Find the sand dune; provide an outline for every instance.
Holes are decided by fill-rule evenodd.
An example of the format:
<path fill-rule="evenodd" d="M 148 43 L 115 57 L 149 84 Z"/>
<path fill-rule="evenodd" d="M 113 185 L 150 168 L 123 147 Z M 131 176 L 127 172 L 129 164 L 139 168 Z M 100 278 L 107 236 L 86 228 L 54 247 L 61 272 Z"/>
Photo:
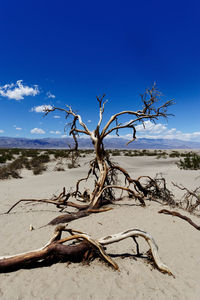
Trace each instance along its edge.
<path fill-rule="evenodd" d="M 164 208 L 160 204 L 150 202 L 145 209 L 136 205 L 134 200 L 126 200 L 115 206 L 113 210 L 104 213 L 96 214 L 71 222 L 68 226 L 86 232 L 97 238 L 122 231 L 127 229 L 136 228 L 149 232 L 158 244 L 160 257 L 168 266 L 176 278 L 161 273 L 152 267 L 142 258 L 127 257 L 123 259 L 119 256 L 114 258 L 120 267 L 120 271 L 114 271 L 103 262 L 97 259 L 88 265 L 62 263 L 47 267 L 28 270 L 23 269 L 15 272 L 0 275 L 0 299 L 7 299 L 96 299 L 199 299 L 200 291 L 200 258 L 199 254 L 200 238 L 200 232 L 183 220 L 175 217 L 158 214 L 158 210 Z M 42 204 L 21 204 L 8 215 L 0 215 L 0 256 L 8 255 L 39 248 L 47 242 L 53 233 L 53 227 L 49 226 L 37 230 L 59 214 L 56 208 L 50 205 Z M 64 186 L 69 189 L 75 185 L 76 180 L 87 173 L 87 164 L 88 158 L 84 158 L 80 168 L 68 170 L 64 172 L 47 172 L 42 175 L 34 176 L 24 172 L 24 178 L 0 181 L 0 213 L 4 212 L 20 198 L 46 198 L 59 193 Z M 168 185 L 179 199 L 182 193 L 174 188 L 171 183 L 172 179 L 175 183 L 181 183 L 189 188 L 200 186 L 200 171 L 186 171 L 178 169 L 175 163 L 176 159 L 157 159 L 153 157 L 115 157 L 116 161 L 128 171 L 132 177 L 136 178 L 141 175 L 148 175 L 153 176 L 161 172 L 166 179 Z M 135 246 L 130 238 L 121 242 L 107 247 L 107 254 L 134 254 Z M 140 250 L 144 253 L 148 248 L 143 240 L 139 238 Z M 192 218 L 194 222 L 200 225 L 200 219 L 185 212 L 177 210 Z M 31 223 L 36 230 L 28 230 Z"/>

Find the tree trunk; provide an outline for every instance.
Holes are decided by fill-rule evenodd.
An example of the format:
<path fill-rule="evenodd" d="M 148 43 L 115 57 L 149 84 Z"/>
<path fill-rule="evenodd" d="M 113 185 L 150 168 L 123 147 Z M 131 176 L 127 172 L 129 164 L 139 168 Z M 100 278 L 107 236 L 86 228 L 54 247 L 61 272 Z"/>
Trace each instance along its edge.
<path fill-rule="evenodd" d="M 103 145 L 103 143 L 99 136 L 99 134 L 97 134 L 97 138 L 94 140 L 93 141 L 94 145 L 95 153 L 96 158 L 99 171 L 99 176 L 97 182 L 95 183 L 95 187 L 92 193 L 91 194 L 90 203 L 90 208 L 99 208 L 101 199 L 101 193 L 104 186 L 107 175 L 108 168 L 107 164 L 105 160 L 105 151 Z"/>

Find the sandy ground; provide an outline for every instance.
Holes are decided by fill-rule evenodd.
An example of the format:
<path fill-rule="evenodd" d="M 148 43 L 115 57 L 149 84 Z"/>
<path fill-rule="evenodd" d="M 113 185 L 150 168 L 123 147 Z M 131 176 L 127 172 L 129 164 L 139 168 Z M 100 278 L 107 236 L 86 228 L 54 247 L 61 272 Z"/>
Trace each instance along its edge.
<path fill-rule="evenodd" d="M 145 208 L 138 207 L 133 200 L 127 200 L 108 212 L 97 214 L 71 222 L 68 226 L 88 233 L 97 238 L 134 228 L 140 229 L 149 232 L 154 238 L 159 247 L 159 253 L 163 262 L 167 264 L 175 276 L 175 278 L 161 273 L 152 267 L 142 258 L 127 257 L 123 259 L 119 257 L 114 258 L 119 265 L 120 271 L 115 271 L 100 260 L 96 259 L 88 265 L 59 263 L 49 267 L 30 269 L 32 270 L 23 269 L 12 273 L 0 274 L 0 299 L 116 299 L 200 299 L 200 257 L 199 253 L 200 239 L 200 232 L 194 228 L 185 221 L 175 217 L 157 214 L 162 207 L 159 203 L 151 203 Z M 42 175 L 35 176 L 23 171 L 24 178 L 0 181 L 0 256 L 9 255 L 38 248 L 44 245 L 49 239 L 54 231 L 52 226 L 37 229 L 59 215 L 57 210 L 53 205 L 39 204 L 21 204 L 8 215 L 1 214 L 20 198 L 46 198 L 59 193 L 64 186 L 68 189 L 74 186 L 77 179 L 86 176 L 88 165 L 84 163 L 90 160 L 86 157 L 82 162 L 80 168 L 68 170 L 64 172 L 47 172 Z M 200 186 L 200 171 L 181 171 L 175 164 L 176 159 L 157 159 L 153 157 L 119 157 L 113 158 L 135 178 L 141 175 L 148 175 L 153 176 L 161 172 L 178 198 L 182 195 L 172 187 L 171 180 L 177 183 L 181 183 L 189 188 Z M 135 246 L 130 238 L 121 242 L 107 247 L 107 253 L 112 254 L 134 253 Z M 140 251 L 145 252 L 148 248 L 143 239 L 139 237 Z M 196 224 L 200 224 L 200 219 L 194 216 L 190 216 Z M 29 231 L 30 224 L 37 230 Z M 186 212 L 180 212 L 189 216 Z"/>

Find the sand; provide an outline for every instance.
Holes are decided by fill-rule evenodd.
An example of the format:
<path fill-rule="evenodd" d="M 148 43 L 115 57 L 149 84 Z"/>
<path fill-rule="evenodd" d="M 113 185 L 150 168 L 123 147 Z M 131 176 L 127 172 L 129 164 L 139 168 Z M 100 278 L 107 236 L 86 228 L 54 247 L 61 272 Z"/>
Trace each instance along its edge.
<path fill-rule="evenodd" d="M 134 200 L 126 200 L 112 210 L 104 213 L 90 215 L 89 217 L 73 221 L 68 226 L 91 234 L 94 238 L 98 238 L 133 228 L 141 229 L 150 233 L 154 238 L 159 247 L 159 253 L 162 260 L 172 271 L 176 278 L 163 274 L 153 268 L 142 258 L 127 257 L 123 259 L 118 256 L 113 259 L 119 264 L 120 271 L 115 271 L 99 259 L 94 260 L 90 265 L 60 263 L 47 267 L 31 269 L 23 269 L 10 273 L 0 274 L 0 299 L 98 299 L 190 299 L 194 300 L 200 298 L 200 257 L 199 253 L 200 239 L 200 232 L 185 221 L 175 217 L 158 214 L 158 210 L 166 207 L 154 202 L 148 203 L 146 208 L 139 207 Z M 0 215 L 0 256 L 9 255 L 42 247 L 52 235 L 54 227 L 50 226 L 39 229 L 38 228 L 60 214 L 54 206 L 46 204 L 21 204 L 8 215 Z M 82 159 L 80 168 L 68 170 L 61 172 L 54 172 L 50 170 L 41 175 L 35 176 L 23 171 L 23 179 L 13 179 L 0 182 L 0 213 L 4 212 L 20 198 L 46 198 L 59 193 L 64 186 L 69 189 L 75 185 L 77 179 L 87 174 L 89 157 Z M 179 199 L 182 193 L 174 189 L 170 181 L 180 183 L 190 188 L 194 188 L 200 185 L 200 171 L 182 171 L 174 164 L 178 159 L 171 158 L 158 160 L 154 157 L 124 157 L 120 156 L 113 158 L 135 178 L 141 175 L 148 175 L 153 176 L 161 172 L 166 179 L 168 185 Z M 107 246 L 107 254 L 121 254 L 126 253 L 133 254 L 135 246 L 130 238 L 119 243 Z M 147 244 L 139 237 L 140 250 L 144 252 L 148 250 Z M 195 223 L 200 224 L 200 219 L 181 210 L 176 210 L 192 218 Z M 29 231 L 30 224 L 37 229 Z"/>

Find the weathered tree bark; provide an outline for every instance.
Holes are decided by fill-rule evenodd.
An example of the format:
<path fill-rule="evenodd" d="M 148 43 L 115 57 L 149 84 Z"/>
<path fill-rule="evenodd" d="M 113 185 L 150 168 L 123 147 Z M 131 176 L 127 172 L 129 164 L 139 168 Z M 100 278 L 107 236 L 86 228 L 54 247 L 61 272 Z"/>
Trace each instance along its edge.
<path fill-rule="evenodd" d="M 47 225 L 41 226 L 42 227 L 49 225 L 55 225 L 63 223 L 68 223 L 74 220 L 84 217 L 86 217 L 93 213 L 98 213 L 105 212 L 113 209 L 111 208 L 107 207 L 109 208 L 99 209 L 92 209 L 82 210 L 74 213 L 66 214 L 61 215 L 57 217 L 50 221 Z"/>
<path fill-rule="evenodd" d="M 164 273 L 172 274 L 168 267 L 162 263 L 158 254 L 158 247 L 153 239 L 149 233 L 136 229 L 128 230 L 117 234 L 111 235 L 95 240 L 89 235 L 76 230 L 71 229 L 67 229 L 66 226 L 58 226 L 55 231 L 53 236 L 47 244 L 43 247 L 39 249 L 11 256 L 4 256 L 0 257 L 0 272 L 6 272 L 29 266 L 34 262 L 42 261 L 46 260 L 50 262 L 57 260 L 70 261 L 81 261 L 88 258 L 88 252 L 90 252 L 89 257 L 95 257 L 97 253 L 102 258 L 110 265 L 115 269 L 118 270 L 119 268 L 115 261 L 108 255 L 106 253 L 103 246 L 118 242 L 124 239 L 129 238 L 142 237 L 146 240 L 150 248 L 150 251 L 155 264 L 160 271 Z M 61 235 L 62 231 L 67 231 L 72 235 L 61 239 Z M 68 242 L 76 239 L 77 243 L 74 245 L 63 245 L 63 243 Z"/>

